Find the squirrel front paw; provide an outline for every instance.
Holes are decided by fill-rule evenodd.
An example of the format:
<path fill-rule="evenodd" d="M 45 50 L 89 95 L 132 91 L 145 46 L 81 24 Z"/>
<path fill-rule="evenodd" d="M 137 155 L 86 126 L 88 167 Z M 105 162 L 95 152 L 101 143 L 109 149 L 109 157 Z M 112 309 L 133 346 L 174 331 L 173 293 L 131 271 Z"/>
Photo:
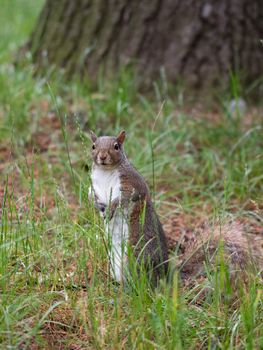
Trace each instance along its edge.
<path fill-rule="evenodd" d="M 115 212 L 116 207 L 115 206 L 111 206 L 109 210 L 107 210 L 108 206 L 106 204 L 96 201 L 94 204 L 95 209 L 99 211 L 99 212 L 103 218 L 103 219 L 107 219 L 106 218 L 110 221 L 113 217 Z"/>
<path fill-rule="evenodd" d="M 96 208 L 99 212 L 103 213 L 103 217 L 105 215 L 106 211 L 106 206 L 107 208 L 106 204 L 99 202 L 96 201 L 94 204 L 95 210 Z"/>

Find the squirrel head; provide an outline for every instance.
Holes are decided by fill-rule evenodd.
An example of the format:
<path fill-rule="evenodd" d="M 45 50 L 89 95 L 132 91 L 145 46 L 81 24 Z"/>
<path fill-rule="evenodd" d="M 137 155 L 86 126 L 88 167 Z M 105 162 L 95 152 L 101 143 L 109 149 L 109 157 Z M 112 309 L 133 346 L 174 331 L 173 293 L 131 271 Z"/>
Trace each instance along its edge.
<path fill-rule="evenodd" d="M 123 145 L 125 138 L 125 131 L 121 131 L 116 137 L 106 136 L 98 137 L 90 130 L 90 136 L 93 143 L 92 148 L 91 154 L 94 162 L 99 167 L 107 169 L 111 169 L 119 165 L 125 157 Z"/>

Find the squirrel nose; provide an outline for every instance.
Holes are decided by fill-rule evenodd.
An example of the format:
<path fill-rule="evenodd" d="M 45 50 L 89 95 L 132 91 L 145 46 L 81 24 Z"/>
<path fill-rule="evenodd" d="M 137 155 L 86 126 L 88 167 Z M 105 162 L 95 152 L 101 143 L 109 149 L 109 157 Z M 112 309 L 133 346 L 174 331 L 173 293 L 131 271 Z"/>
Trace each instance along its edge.
<path fill-rule="evenodd" d="M 104 155 L 100 155 L 100 159 L 103 161 L 106 160 L 107 156 L 108 155 L 102 154 Z"/>

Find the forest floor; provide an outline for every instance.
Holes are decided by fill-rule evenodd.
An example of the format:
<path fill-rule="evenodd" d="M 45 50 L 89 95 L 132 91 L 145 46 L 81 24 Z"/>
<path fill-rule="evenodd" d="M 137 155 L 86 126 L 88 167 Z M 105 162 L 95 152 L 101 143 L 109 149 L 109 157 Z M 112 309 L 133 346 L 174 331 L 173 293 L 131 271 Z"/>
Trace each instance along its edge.
<path fill-rule="evenodd" d="M 115 285 L 108 272 L 108 261 L 103 238 L 103 227 L 87 197 L 91 162 L 88 129 L 100 134 L 114 135 L 123 128 L 127 133 L 125 149 L 130 160 L 147 180 L 167 235 L 172 259 L 177 260 L 176 252 L 182 235 L 190 238 L 205 224 L 213 226 L 214 222 L 233 220 L 247 227 L 255 235 L 255 239 L 263 237 L 263 107 L 248 107 L 246 111 L 228 110 L 229 101 L 239 96 L 229 93 L 219 99 L 215 108 L 190 107 L 183 101 L 190 98 L 184 90 L 176 93 L 162 81 L 155 84 L 152 93 L 145 96 L 136 90 L 132 73 L 123 73 L 113 81 L 100 81 L 95 88 L 84 82 L 65 83 L 61 76 L 35 77 L 30 57 L 21 65 L 14 64 L 14 54 L 29 34 L 43 1 L 4 0 L 0 16 L 3 30 L 0 34 L 0 221 L 1 228 L 0 251 L 0 349 L 7 349 L 235 349 L 263 349 L 263 303 L 260 277 L 254 275 L 235 289 L 231 287 L 228 266 L 221 264 L 218 272 L 204 261 L 205 275 L 190 285 L 183 285 L 175 272 L 172 284 L 163 283 L 154 291 L 149 289 L 145 280 L 135 281 L 134 289 Z"/>

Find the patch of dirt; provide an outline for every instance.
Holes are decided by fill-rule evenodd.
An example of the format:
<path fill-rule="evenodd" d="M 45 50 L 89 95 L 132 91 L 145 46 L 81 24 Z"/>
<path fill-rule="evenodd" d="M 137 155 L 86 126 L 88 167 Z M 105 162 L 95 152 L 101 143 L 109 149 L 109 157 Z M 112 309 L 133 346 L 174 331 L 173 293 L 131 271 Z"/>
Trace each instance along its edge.
<path fill-rule="evenodd" d="M 208 110 L 203 108 L 203 105 L 196 104 L 194 107 L 186 108 L 177 112 L 181 113 L 185 113 L 189 115 L 194 119 L 202 121 L 205 121 L 213 123 L 222 123 L 223 119 L 224 113 L 221 108 L 217 107 L 213 109 Z M 263 112 L 263 107 L 247 107 L 243 114 L 241 110 L 241 115 L 240 122 L 244 128 L 246 128 L 256 123 L 261 124 Z M 239 118 L 240 116 L 237 116 L 235 110 L 232 116 L 233 120 Z"/>
<path fill-rule="evenodd" d="M 0 216 L 3 210 L 2 205 L 5 195 L 12 199 L 12 205 L 16 205 L 16 210 L 21 216 L 29 211 L 28 205 L 31 195 L 30 184 L 34 179 L 34 214 L 37 218 L 44 211 L 46 215 L 52 215 L 54 209 L 56 205 L 54 197 L 54 193 L 49 185 L 51 176 L 61 187 L 60 192 L 64 198 L 69 204 L 72 214 L 76 216 L 78 203 L 75 195 L 66 189 L 72 188 L 70 174 L 66 172 L 61 163 L 61 150 L 63 150 L 64 142 L 62 139 L 61 124 L 59 118 L 54 112 L 50 112 L 47 101 L 42 101 L 41 109 L 41 118 L 36 126 L 32 126 L 32 133 L 24 148 L 16 150 L 11 144 L 0 143 Z M 31 114 L 37 113 L 39 107 L 32 106 Z M 51 169 L 54 165 L 54 170 Z"/>
<path fill-rule="evenodd" d="M 82 314 L 78 308 L 78 304 L 74 307 L 70 303 L 66 302 L 61 304 L 57 307 L 49 314 L 48 321 L 45 322 L 42 327 L 41 332 L 43 338 L 48 345 L 47 349 L 75 350 L 94 349 L 90 346 L 92 339 L 87 333 L 87 328 L 83 326 Z M 87 296 L 86 292 L 81 291 L 76 294 L 76 300 L 86 300 Z M 87 320 L 87 327 L 89 327 L 89 323 Z M 43 313 L 47 310 L 43 309 Z"/>
<path fill-rule="evenodd" d="M 191 241 L 195 237 L 208 225 L 207 221 L 197 218 L 182 214 L 183 215 L 178 214 L 170 217 L 163 223 L 165 234 L 167 238 L 169 251 L 172 251 L 179 247 L 182 252 L 184 251 L 184 243 Z M 236 223 L 242 225 L 244 232 L 255 235 L 255 239 L 263 238 L 263 225 L 252 220 L 248 218 L 240 218 L 235 220 Z"/>
<path fill-rule="evenodd" d="M 26 143 L 26 153 L 30 153 L 34 152 L 43 153 L 48 152 L 51 147 L 54 152 L 61 143 L 61 123 L 59 117 L 53 112 L 49 112 L 39 120 L 36 130 L 32 132 L 30 140 Z"/>

